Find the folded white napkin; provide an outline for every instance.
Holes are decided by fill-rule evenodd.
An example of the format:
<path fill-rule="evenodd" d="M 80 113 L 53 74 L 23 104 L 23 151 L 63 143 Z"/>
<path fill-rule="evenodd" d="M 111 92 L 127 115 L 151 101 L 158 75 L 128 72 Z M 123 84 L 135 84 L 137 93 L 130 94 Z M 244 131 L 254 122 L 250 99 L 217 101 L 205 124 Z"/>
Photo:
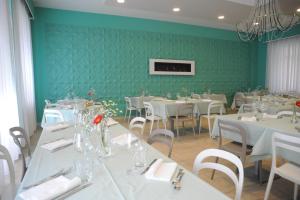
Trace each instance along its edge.
<path fill-rule="evenodd" d="M 112 138 L 111 142 L 114 144 L 117 144 L 122 146 L 127 145 L 131 145 L 131 143 L 137 140 L 137 137 L 130 133 L 126 133 L 128 134 L 123 134 L 116 137 Z"/>
<path fill-rule="evenodd" d="M 69 145 L 73 143 L 73 139 L 62 139 L 48 143 L 45 144 L 41 146 L 41 147 L 50 151 L 53 151 L 57 149 L 58 148 L 63 147 Z"/>
<path fill-rule="evenodd" d="M 118 124 L 120 123 L 111 118 L 108 118 L 107 122 L 107 126 L 111 126 L 117 124 Z"/>
<path fill-rule="evenodd" d="M 63 176 L 58 177 L 50 180 L 37 186 L 31 188 L 19 194 L 20 197 L 25 200 L 49 200 L 59 196 L 63 194 L 81 184 L 81 179 L 78 177 L 72 178 L 74 179 L 69 179 Z"/>
<path fill-rule="evenodd" d="M 175 172 L 177 167 L 177 163 L 173 162 L 170 162 L 164 163 L 162 159 L 158 159 L 149 169 L 145 174 L 145 176 L 147 179 L 154 180 L 163 181 L 167 182 L 171 180 L 172 177 Z"/>
<path fill-rule="evenodd" d="M 263 118 L 277 119 L 279 117 L 277 115 L 267 114 L 268 113 L 263 113 Z"/>
<path fill-rule="evenodd" d="M 252 122 L 256 121 L 256 117 L 252 116 L 254 117 L 247 117 L 243 116 L 242 118 L 241 116 L 241 121 L 245 121 Z"/>
<path fill-rule="evenodd" d="M 51 132 L 53 132 L 67 128 L 72 126 L 71 124 L 67 123 L 58 123 L 56 124 L 50 125 L 45 127 L 46 129 L 47 130 Z"/>

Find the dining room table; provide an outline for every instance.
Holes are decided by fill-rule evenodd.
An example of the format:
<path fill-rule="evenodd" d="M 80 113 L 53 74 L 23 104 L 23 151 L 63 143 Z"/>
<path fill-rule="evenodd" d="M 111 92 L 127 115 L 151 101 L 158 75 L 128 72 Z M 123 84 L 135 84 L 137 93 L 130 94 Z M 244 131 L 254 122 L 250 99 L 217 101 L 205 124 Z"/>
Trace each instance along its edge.
<path fill-rule="evenodd" d="M 90 181 L 91 185 L 71 195 L 66 199 L 94 199 L 116 200 L 119 199 L 149 199 L 153 200 L 170 199 L 188 199 L 192 200 L 201 198 L 213 200 L 230 199 L 228 197 L 201 179 L 196 175 L 184 168 L 178 164 L 177 167 L 183 169 L 185 173 L 181 181 L 181 190 L 174 189 L 173 183 L 147 179 L 145 175 L 135 174 L 128 174 L 128 169 L 132 168 L 133 164 L 133 150 L 127 146 L 112 144 L 112 152 L 110 156 L 106 157 L 95 157 L 93 160 L 92 177 Z M 69 127 L 55 132 L 47 128 L 44 128 L 34 152 L 26 173 L 21 183 L 16 196 L 16 200 L 22 199 L 20 195 L 25 191 L 26 186 L 33 184 L 46 177 L 48 177 L 61 169 L 72 168 L 71 172 L 67 175 L 71 178 L 75 176 L 74 171 L 74 162 L 83 158 L 83 153 L 76 151 L 72 145 L 66 147 L 54 152 L 49 151 L 41 146 L 61 138 L 70 139 L 74 138 L 75 129 L 73 125 Z M 161 158 L 165 162 L 175 162 L 142 140 L 141 142 L 145 148 L 147 165 L 155 158 Z M 128 134 L 129 130 L 119 124 L 114 124 L 107 129 L 112 139 L 124 134 Z"/>
<path fill-rule="evenodd" d="M 300 138 L 300 123 L 291 123 L 291 116 L 287 116 L 277 117 L 276 115 L 272 115 L 260 113 L 255 118 L 252 113 L 244 113 L 242 114 L 234 114 L 219 116 L 217 116 L 213 126 L 212 134 L 215 138 L 219 136 L 219 131 L 218 120 L 224 120 L 239 124 L 246 130 L 247 134 L 246 140 L 248 145 L 253 146 L 251 155 L 250 156 L 250 160 L 254 161 L 258 161 L 266 159 L 271 158 L 272 154 L 272 136 L 275 132 L 279 132 L 283 134 L 295 136 Z M 300 164 L 300 158 L 298 154 L 294 152 L 290 151 L 284 151 L 279 149 L 277 154 L 281 156 L 285 159 L 291 161 L 295 163 Z M 242 142 L 240 137 L 228 131 L 222 132 L 222 137 L 237 142 Z"/>

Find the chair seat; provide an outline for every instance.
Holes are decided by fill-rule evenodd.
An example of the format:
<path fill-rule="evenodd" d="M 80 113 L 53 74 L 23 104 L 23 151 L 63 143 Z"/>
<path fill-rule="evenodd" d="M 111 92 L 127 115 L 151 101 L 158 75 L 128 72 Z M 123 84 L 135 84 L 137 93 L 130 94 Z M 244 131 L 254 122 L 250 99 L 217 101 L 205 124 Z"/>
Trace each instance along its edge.
<path fill-rule="evenodd" d="M 129 107 L 125 109 L 129 110 L 137 110 L 137 108 L 133 107 Z"/>
<path fill-rule="evenodd" d="M 230 143 L 223 144 L 221 148 L 222 149 L 226 151 L 230 152 L 236 155 L 239 155 L 242 151 L 242 145 L 241 143 L 233 142 L 228 142 Z M 248 147 L 247 147 L 246 151 L 246 155 L 250 155 L 252 152 L 252 148 Z"/>
<path fill-rule="evenodd" d="M 178 118 L 175 117 L 177 116 L 171 116 L 170 118 L 173 120 L 183 121 L 187 121 L 194 120 L 194 118 L 185 116 L 178 116 Z"/>
<path fill-rule="evenodd" d="M 1 200 L 10 200 L 15 199 L 16 193 L 18 189 L 19 185 L 6 184 L 4 185 L 0 185 L 1 191 L 0 189 L 0 194 Z"/>
<path fill-rule="evenodd" d="M 213 114 L 209 116 L 207 115 L 202 115 L 200 116 L 208 119 L 213 119 L 217 116 L 219 116 L 217 114 Z"/>
<path fill-rule="evenodd" d="M 285 178 L 290 180 L 295 183 L 300 184 L 300 166 L 298 166 L 294 164 L 288 162 L 284 164 L 276 169 L 276 173 Z"/>
<path fill-rule="evenodd" d="M 153 121 L 157 120 L 161 120 L 162 118 L 158 116 L 146 116 L 146 119 L 151 121 L 155 120 Z"/>

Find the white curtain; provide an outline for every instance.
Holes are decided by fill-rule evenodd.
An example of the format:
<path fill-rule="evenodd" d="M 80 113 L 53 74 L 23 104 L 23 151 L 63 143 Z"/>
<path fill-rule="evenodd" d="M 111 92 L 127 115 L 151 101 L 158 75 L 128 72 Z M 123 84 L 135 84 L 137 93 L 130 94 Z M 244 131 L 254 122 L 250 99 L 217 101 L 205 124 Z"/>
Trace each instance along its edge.
<path fill-rule="evenodd" d="M 17 146 L 13 142 L 11 137 L 9 134 L 9 128 L 16 126 L 24 127 L 29 136 L 33 134 L 36 128 L 35 98 L 34 91 L 34 82 L 32 57 L 31 30 L 29 17 L 23 0 L 1 0 L 0 3 L 0 80 L 0 143 L 8 149 L 13 160 L 17 159 L 20 152 Z M 4 163 L 0 161 L 0 184 L 4 181 L 3 176 L 6 172 Z"/>
<path fill-rule="evenodd" d="M 267 85 L 271 93 L 276 93 L 287 94 L 292 92 L 295 93 L 300 94 L 300 36 L 291 38 L 275 41 L 269 43 L 267 53 L 268 53 L 267 62 Z"/>
<path fill-rule="evenodd" d="M 17 159 L 19 152 L 9 135 L 9 128 L 14 126 L 18 126 L 19 124 L 17 97 L 15 84 L 15 80 L 13 74 L 13 62 L 12 55 L 13 43 L 12 37 L 10 15 L 11 17 L 8 1 L 2 0 L 0 2 L 0 64 L 0 143 L 6 147 L 9 151 L 13 160 Z M 4 167 L 3 162 L 0 162 L 0 184 L 3 179 L 3 175 Z"/>
<path fill-rule="evenodd" d="M 33 67 L 32 54 L 32 50 L 31 31 L 30 20 L 23 0 L 15 0 L 14 19 L 15 24 L 14 31 L 15 45 L 15 49 L 16 75 L 16 85 L 18 97 L 19 110 L 20 122 L 21 126 L 25 129 L 27 134 L 28 134 L 28 138 L 35 132 L 36 128 L 36 117 L 35 104 L 34 81 Z"/>

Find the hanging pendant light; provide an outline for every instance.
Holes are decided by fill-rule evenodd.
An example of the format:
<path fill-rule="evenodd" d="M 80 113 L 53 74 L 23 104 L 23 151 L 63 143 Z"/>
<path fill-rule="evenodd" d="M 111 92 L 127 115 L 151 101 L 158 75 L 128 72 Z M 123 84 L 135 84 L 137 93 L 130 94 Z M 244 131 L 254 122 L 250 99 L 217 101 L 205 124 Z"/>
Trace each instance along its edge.
<path fill-rule="evenodd" d="M 300 17 L 294 13 L 283 13 L 280 9 L 279 4 L 277 0 L 257 0 L 256 3 L 247 19 L 237 24 L 237 30 L 239 37 L 242 41 L 249 41 L 258 39 L 258 41 L 262 41 L 271 40 L 281 37 L 284 33 L 288 31 L 298 23 L 300 22 Z"/>

